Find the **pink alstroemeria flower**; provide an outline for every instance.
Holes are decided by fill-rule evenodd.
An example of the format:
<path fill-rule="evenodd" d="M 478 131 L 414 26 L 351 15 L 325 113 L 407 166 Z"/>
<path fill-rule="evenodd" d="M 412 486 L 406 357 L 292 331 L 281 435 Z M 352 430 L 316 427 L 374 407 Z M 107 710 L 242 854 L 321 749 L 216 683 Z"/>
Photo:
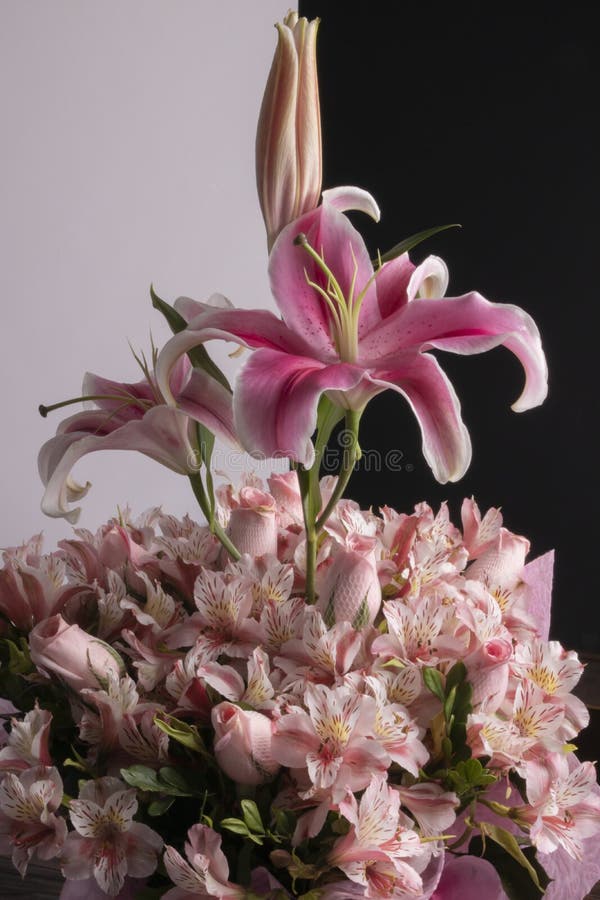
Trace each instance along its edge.
<path fill-rule="evenodd" d="M 167 406 L 152 374 L 137 383 L 118 383 L 87 372 L 84 378 L 82 396 L 92 398 L 97 408 L 86 410 L 67 418 L 59 425 L 56 435 L 42 446 L 38 458 L 39 474 L 46 488 L 41 505 L 44 513 L 53 517 L 63 517 L 73 524 L 78 520 L 80 508 L 70 509 L 69 504 L 79 500 L 89 491 L 90 483 L 81 486 L 70 477 L 71 470 L 81 457 L 96 450 L 134 450 L 144 454 L 178 473 L 187 475 L 197 471 L 200 462 L 195 431 L 196 420 L 229 443 L 237 444 L 233 428 L 231 396 L 227 389 L 201 369 L 193 368 L 184 356 L 171 371 L 169 395 L 177 397 L 178 409 Z"/>
<path fill-rule="evenodd" d="M 481 353 L 503 344 L 520 359 L 526 374 L 525 389 L 512 408 L 520 412 L 542 403 L 547 393 L 547 368 L 537 328 L 530 316 L 517 306 L 490 303 L 475 291 L 459 297 L 442 299 L 447 283 L 447 270 L 441 260 L 431 256 L 416 268 L 404 254 L 374 270 L 362 238 L 341 211 L 360 208 L 377 219 L 380 213 L 371 195 L 357 188 L 339 188 L 324 192 L 322 205 L 289 224 L 280 234 L 270 255 L 270 284 L 283 319 L 263 310 L 218 309 L 181 299 L 176 305 L 188 321 L 188 328 L 171 339 L 158 357 L 157 374 L 160 389 L 172 404 L 176 401 L 169 387 L 170 374 L 178 359 L 193 347 L 213 339 L 232 341 L 255 350 L 239 375 L 234 396 L 234 416 L 240 440 L 251 453 L 260 456 L 285 456 L 309 467 L 315 458 L 311 438 L 316 426 L 318 400 L 325 392 L 339 405 L 359 412 L 374 395 L 390 387 L 406 397 L 421 426 L 424 454 L 438 481 L 458 480 L 469 465 L 471 454 L 469 435 L 461 419 L 458 397 L 434 357 L 424 351 L 439 349 L 461 354 Z"/>
<path fill-rule="evenodd" d="M 85 782 L 81 789 L 78 800 L 72 800 L 69 805 L 70 819 L 76 831 L 69 833 L 61 861 L 63 873 L 68 880 L 83 880 L 93 876 L 101 889 L 110 896 L 117 896 L 123 887 L 127 875 L 136 878 L 146 878 L 154 872 L 158 863 L 158 855 L 163 845 L 162 838 L 149 826 L 132 820 L 138 808 L 135 789 L 130 789 L 117 778 L 105 777 Z"/>
<path fill-rule="evenodd" d="M 189 863 L 171 846 L 166 847 L 164 857 L 165 866 L 170 877 L 176 886 L 163 895 L 163 900 L 194 900 L 194 898 L 219 898 L 219 900 L 238 900 L 247 896 L 246 889 L 229 882 L 229 865 L 226 857 L 221 848 L 221 836 L 207 826 L 198 823 L 188 830 L 188 840 L 185 845 L 185 852 Z"/>

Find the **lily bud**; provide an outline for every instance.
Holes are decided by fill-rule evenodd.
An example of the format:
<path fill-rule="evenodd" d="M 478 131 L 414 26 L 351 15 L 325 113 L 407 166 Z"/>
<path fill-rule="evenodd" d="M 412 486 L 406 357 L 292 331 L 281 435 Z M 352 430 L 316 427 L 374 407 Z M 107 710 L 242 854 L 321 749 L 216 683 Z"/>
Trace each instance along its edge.
<path fill-rule="evenodd" d="M 282 24 L 277 24 L 278 42 L 266 87 L 259 117 L 256 140 L 256 171 L 259 200 L 267 231 L 269 251 L 279 232 L 289 223 L 304 213 L 317 207 L 321 191 L 322 171 L 321 129 L 316 56 L 316 41 L 319 19 L 310 21 L 290 11 Z"/>

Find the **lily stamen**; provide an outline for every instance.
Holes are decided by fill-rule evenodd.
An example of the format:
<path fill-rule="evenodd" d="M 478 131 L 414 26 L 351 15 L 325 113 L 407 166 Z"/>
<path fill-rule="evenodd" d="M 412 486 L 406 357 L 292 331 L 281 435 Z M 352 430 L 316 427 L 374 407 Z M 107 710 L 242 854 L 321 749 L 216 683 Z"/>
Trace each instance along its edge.
<path fill-rule="evenodd" d="M 40 404 L 38 407 L 39 414 L 45 418 L 51 412 L 64 407 L 88 401 L 108 400 L 115 401 L 123 401 L 125 398 L 128 402 L 123 405 L 138 405 L 144 410 L 148 408 L 152 405 L 149 401 L 134 397 L 133 395 L 82 395 L 82 396 L 66 400 L 49 405 Z"/>

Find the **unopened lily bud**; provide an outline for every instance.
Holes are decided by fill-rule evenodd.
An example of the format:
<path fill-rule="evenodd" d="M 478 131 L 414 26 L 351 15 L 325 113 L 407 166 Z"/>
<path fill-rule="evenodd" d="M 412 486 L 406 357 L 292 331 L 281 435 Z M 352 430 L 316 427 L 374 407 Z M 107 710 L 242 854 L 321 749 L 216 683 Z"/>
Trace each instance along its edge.
<path fill-rule="evenodd" d="M 267 231 L 269 251 L 279 232 L 289 223 L 304 213 L 317 207 L 321 191 L 322 173 L 321 129 L 316 54 L 316 41 L 319 19 L 309 21 L 291 11 L 282 24 L 277 24 L 278 42 L 267 83 L 259 117 L 256 141 L 256 170 L 259 199 Z"/>

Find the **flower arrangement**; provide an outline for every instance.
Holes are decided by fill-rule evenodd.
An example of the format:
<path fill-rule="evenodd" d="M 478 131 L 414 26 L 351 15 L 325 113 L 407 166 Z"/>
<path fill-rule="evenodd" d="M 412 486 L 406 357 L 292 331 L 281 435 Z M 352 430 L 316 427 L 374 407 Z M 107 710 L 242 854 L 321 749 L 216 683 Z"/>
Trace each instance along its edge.
<path fill-rule="evenodd" d="M 136 520 L 127 508 L 95 533 L 80 529 L 45 555 L 40 536 L 5 552 L 0 578 L 0 685 L 4 725 L 0 733 L 0 847 L 24 878 L 35 860 L 53 860 L 65 878 L 63 898 L 248 898 L 471 900 L 481 898 L 579 900 L 599 877 L 600 793 L 593 764 L 577 760 L 574 741 L 589 715 L 572 692 L 583 670 L 576 654 L 549 640 L 552 553 L 528 562 L 529 541 L 505 528 L 499 509 L 481 513 L 473 498 L 463 501 L 460 530 L 443 505 L 436 513 L 424 502 L 409 512 L 363 510 L 343 494 L 360 453 L 360 416 L 371 398 L 390 387 L 409 401 L 422 431 L 424 456 L 440 482 L 460 479 L 470 461 L 470 443 L 454 390 L 430 349 L 472 355 L 503 344 L 522 362 L 526 379 L 516 412 L 543 403 L 548 375 L 538 331 L 531 318 L 517 306 L 492 303 L 476 293 L 446 299 L 448 269 L 436 256 L 414 265 L 408 252 L 441 229 L 423 231 L 373 259 L 345 212 L 353 208 L 379 219 L 375 199 L 356 187 L 321 190 L 321 145 L 316 53 L 317 24 L 290 13 L 278 29 L 278 43 L 259 119 L 256 176 L 266 229 L 272 290 L 281 314 L 235 308 L 218 295 L 203 303 L 181 298 L 172 306 L 151 292 L 174 334 L 162 349 L 138 360 L 144 377 L 132 384 L 86 374 L 81 397 L 40 411 L 88 400 L 88 408 L 67 418 L 39 453 L 44 512 L 77 522 L 77 503 L 88 491 L 69 474 L 81 456 L 99 449 L 134 449 L 187 476 L 206 522 L 174 518 L 155 507 Z M 262 481 L 249 471 L 238 486 L 215 484 L 212 457 L 216 437 L 261 457 L 285 457 L 290 469 Z M 204 347 L 211 340 L 231 341 L 250 351 L 233 390 Z M 320 473 L 328 442 L 343 427 L 344 451 L 336 477 Z"/>

